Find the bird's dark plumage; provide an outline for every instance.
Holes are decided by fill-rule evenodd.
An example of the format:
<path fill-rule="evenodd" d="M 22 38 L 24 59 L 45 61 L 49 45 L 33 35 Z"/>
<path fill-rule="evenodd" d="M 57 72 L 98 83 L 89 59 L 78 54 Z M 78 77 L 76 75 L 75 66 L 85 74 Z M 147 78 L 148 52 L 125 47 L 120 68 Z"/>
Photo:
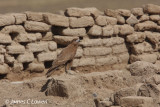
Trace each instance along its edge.
<path fill-rule="evenodd" d="M 52 66 L 48 71 L 46 74 L 47 77 L 51 76 L 54 70 L 55 70 L 59 67 L 63 65 L 66 65 L 66 69 L 64 70 L 67 70 L 69 66 L 70 68 L 72 64 L 72 62 L 73 60 L 77 50 L 79 41 L 81 40 L 78 39 L 73 39 L 71 43 L 65 48 L 64 48 L 58 56 L 56 60 L 53 62 Z"/>

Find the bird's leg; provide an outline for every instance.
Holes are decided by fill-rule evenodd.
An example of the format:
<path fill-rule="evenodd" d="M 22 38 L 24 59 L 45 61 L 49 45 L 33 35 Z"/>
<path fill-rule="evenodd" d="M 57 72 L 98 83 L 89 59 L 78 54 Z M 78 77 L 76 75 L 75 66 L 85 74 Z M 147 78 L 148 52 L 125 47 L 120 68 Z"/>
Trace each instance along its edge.
<path fill-rule="evenodd" d="M 69 60 L 65 65 L 65 71 L 67 74 L 67 70 L 71 70 L 71 65 L 72 67 L 73 60 Z"/>

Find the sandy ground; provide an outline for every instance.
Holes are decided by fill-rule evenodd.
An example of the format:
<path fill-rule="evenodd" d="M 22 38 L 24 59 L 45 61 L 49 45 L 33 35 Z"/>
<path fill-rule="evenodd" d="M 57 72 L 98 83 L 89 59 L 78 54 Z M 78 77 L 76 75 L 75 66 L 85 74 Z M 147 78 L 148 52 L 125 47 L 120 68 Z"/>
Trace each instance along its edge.
<path fill-rule="evenodd" d="M 30 11 L 47 12 L 56 12 L 60 10 L 64 10 L 69 7 L 95 7 L 101 10 L 102 11 L 107 8 L 112 9 L 119 9 L 121 8 L 126 9 L 130 9 L 136 7 L 140 7 L 145 4 L 151 3 L 155 4 L 160 5 L 160 0 L 0 0 L 0 13 L 4 13 L 19 12 Z"/>

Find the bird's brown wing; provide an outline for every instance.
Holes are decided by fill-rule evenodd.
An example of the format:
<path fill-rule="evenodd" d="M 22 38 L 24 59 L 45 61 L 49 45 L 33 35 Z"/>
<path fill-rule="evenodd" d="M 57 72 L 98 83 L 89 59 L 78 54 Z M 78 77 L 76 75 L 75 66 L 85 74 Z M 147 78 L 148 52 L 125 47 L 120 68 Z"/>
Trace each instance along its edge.
<path fill-rule="evenodd" d="M 48 77 L 52 75 L 52 71 L 53 71 L 60 66 L 65 64 L 66 63 L 68 62 L 66 61 L 72 60 L 74 57 L 76 52 L 73 46 L 71 45 L 69 45 L 65 48 L 64 48 L 58 56 L 56 60 L 54 61 L 52 66 L 48 71 L 46 74 L 47 76 Z"/>

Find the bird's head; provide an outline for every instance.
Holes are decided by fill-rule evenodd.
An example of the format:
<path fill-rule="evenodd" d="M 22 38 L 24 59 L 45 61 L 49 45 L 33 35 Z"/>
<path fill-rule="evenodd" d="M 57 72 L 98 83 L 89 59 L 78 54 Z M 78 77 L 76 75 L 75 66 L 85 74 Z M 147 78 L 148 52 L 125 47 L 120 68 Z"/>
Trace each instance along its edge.
<path fill-rule="evenodd" d="M 80 39 L 78 38 L 74 38 L 76 39 L 73 39 L 71 43 L 75 45 L 78 45 L 80 41 Z"/>

